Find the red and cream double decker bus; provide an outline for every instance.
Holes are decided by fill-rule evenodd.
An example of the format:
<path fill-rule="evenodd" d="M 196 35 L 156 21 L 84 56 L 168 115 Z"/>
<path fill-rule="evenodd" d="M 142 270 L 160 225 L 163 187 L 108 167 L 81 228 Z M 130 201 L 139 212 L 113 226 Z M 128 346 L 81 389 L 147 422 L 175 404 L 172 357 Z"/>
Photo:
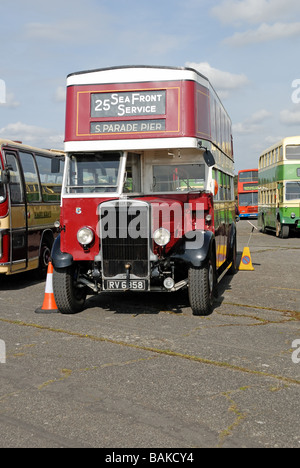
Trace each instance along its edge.
<path fill-rule="evenodd" d="M 238 206 L 239 214 L 240 218 L 257 218 L 258 214 L 258 169 L 239 170 L 238 177 Z"/>
<path fill-rule="evenodd" d="M 54 268 L 53 284 L 56 303 L 62 313 L 74 313 L 83 309 L 87 295 L 121 291 L 161 291 L 170 292 L 188 288 L 191 307 L 195 315 L 206 315 L 212 312 L 219 279 L 230 269 L 234 273 L 236 266 L 236 241 L 234 183 L 234 168 L 230 119 L 208 80 L 193 69 L 137 66 L 105 69 L 75 73 L 68 76 L 65 143 L 66 161 L 63 186 L 60 225 L 60 235 L 55 242 L 52 253 Z"/>

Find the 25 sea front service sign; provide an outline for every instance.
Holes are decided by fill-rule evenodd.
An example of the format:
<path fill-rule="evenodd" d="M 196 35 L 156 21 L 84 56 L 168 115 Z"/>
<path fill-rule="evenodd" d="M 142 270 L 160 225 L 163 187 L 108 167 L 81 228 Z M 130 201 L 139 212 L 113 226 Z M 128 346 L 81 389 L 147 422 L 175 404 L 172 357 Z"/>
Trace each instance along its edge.
<path fill-rule="evenodd" d="M 148 91 L 143 91 L 91 94 L 91 117 L 94 118 L 121 117 L 165 115 L 166 111 L 166 90 L 150 90 Z"/>

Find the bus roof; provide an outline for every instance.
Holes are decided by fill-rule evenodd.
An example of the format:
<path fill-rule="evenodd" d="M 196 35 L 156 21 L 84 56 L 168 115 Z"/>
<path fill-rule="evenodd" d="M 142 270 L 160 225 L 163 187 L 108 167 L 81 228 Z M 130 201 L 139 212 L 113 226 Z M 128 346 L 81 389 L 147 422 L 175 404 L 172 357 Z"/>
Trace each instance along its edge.
<path fill-rule="evenodd" d="M 49 149 L 47 149 L 39 148 L 24 144 L 22 143 L 23 142 L 6 139 L 0 139 L 0 148 L 7 146 L 11 148 L 21 149 L 25 149 L 29 151 L 38 152 L 46 152 L 53 154 L 53 155 L 62 156 L 65 154 L 63 150 Z"/>
<path fill-rule="evenodd" d="M 269 147 L 263 151 L 261 152 L 260 157 L 261 157 L 267 153 L 277 148 L 282 145 L 300 145 L 300 136 L 293 136 L 289 137 L 286 137 L 279 141 L 275 144 Z"/>
<path fill-rule="evenodd" d="M 247 169 L 241 170 L 237 173 L 241 174 L 239 173 L 249 172 L 253 172 L 258 171 L 258 168 L 254 168 L 256 169 Z"/>

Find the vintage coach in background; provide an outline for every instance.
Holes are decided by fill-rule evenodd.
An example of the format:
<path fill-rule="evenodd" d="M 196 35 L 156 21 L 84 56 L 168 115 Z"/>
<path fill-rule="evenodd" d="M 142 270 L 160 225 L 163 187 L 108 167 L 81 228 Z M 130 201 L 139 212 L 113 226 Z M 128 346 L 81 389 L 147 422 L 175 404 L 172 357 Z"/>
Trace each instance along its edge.
<path fill-rule="evenodd" d="M 60 203 L 64 161 L 64 156 L 62 152 L 39 149 L 8 140 L 0 140 L 0 274 L 8 275 L 35 269 L 39 269 L 42 274 L 46 273 L 53 243 L 57 233 L 54 224 L 60 214 Z"/>

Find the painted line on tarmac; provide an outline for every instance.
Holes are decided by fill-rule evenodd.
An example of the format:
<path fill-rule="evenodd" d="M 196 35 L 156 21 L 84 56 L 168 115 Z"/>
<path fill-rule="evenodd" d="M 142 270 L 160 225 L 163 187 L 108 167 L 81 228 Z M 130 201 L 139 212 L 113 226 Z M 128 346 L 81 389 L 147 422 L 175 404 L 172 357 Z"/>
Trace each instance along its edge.
<path fill-rule="evenodd" d="M 130 348 L 149 352 L 165 356 L 175 357 L 212 366 L 239 372 L 252 375 L 256 375 L 261 377 L 274 379 L 278 381 L 290 384 L 300 385 L 300 381 L 292 378 L 273 374 L 257 370 L 242 367 L 231 364 L 227 362 L 214 361 L 192 355 L 184 354 L 169 350 L 159 349 L 141 345 L 129 343 L 108 338 L 93 336 L 95 335 L 84 334 L 61 329 L 57 329 L 33 323 L 29 323 L 0 318 L 0 322 L 25 327 L 32 328 L 75 337 L 82 339 L 92 340 L 91 341 L 108 343 Z"/>
<path fill-rule="evenodd" d="M 220 305 L 224 304 L 225 305 L 229 305 L 239 307 L 243 307 L 247 308 L 263 310 L 279 312 L 282 313 L 299 314 L 300 317 L 300 313 L 299 309 L 298 311 L 287 309 L 280 309 L 269 307 L 260 306 L 254 305 L 245 304 L 235 303 L 225 301 L 221 303 L 220 304 Z"/>

